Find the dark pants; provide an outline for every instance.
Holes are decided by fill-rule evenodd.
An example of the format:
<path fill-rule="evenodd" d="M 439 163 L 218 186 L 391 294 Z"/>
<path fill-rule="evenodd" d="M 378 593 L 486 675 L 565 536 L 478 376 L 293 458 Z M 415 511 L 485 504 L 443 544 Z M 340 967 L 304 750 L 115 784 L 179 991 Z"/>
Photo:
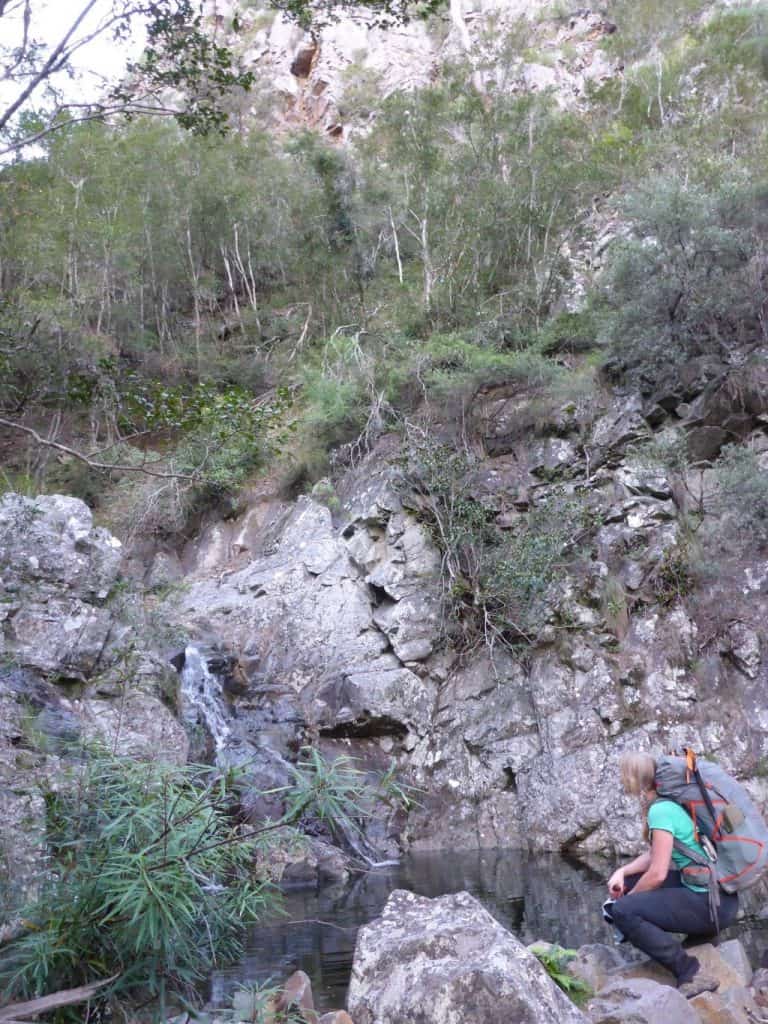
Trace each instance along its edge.
<path fill-rule="evenodd" d="M 611 910 L 614 924 L 634 946 L 651 957 L 673 973 L 678 979 L 690 972 L 692 960 L 673 933 L 681 933 L 704 941 L 715 936 L 715 928 L 710 915 L 708 893 L 694 892 L 682 884 L 679 871 L 670 871 L 661 887 L 655 890 L 638 893 L 629 892 L 617 900 Z M 719 923 L 721 930 L 732 923 L 738 911 L 738 895 L 720 892 Z M 624 880 L 628 890 L 632 888 L 640 876 L 633 875 Z"/>

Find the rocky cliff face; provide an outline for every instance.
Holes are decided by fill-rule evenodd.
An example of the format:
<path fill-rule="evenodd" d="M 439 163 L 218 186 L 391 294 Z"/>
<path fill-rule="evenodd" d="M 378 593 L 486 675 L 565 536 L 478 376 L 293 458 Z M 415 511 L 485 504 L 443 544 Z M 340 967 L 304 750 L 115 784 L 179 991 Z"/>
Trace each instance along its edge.
<path fill-rule="evenodd" d="M 176 674 L 153 647 L 153 635 L 141 601 L 129 600 L 122 590 L 120 542 L 106 531 L 93 526 L 91 513 L 80 500 L 59 495 L 32 499 L 9 493 L 0 502 L 0 879 L 19 887 L 39 869 L 45 821 L 45 793 L 62 785 L 64 748 L 82 738 L 102 742 L 121 755 L 156 756 L 182 763 L 187 759 L 188 740 L 173 710 Z"/>
<path fill-rule="evenodd" d="M 184 759 L 189 745 L 178 720 L 167 638 L 197 643 L 190 695 L 180 710 L 195 739 L 195 755 L 248 763 L 260 788 L 283 784 L 302 744 L 352 755 L 373 772 L 395 761 L 403 778 L 423 790 L 407 819 L 383 815 L 370 827 L 371 848 L 383 856 L 405 843 L 415 847 L 477 847 L 513 844 L 584 852 L 634 846 L 639 830 L 636 808 L 619 793 L 616 760 L 624 749 L 662 751 L 688 743 L 745 779 L 759 803 L 768 804 L 765 630 L 768 608 L 768 564 L 757 542 L 724 540 L 714 570 L 693 581 L 679 564 L 691 502 L 716 491 L 712 470 L 701 470 L 686 481 L 646 457 L 652 440 L 716 447 L 735 433 L 759 453 L 768 449 L 764 432 L 768 389 L 760 384 L 766 353 L 757 353 L 749 367 L 711 366 L 691 378 L 684 393 L 595 395 L 585 418 L 568 402 L 531 427 L 535 394 L 507 387 L 490 390 L 476 398 L 471 421 L 477 450 L 476 496 L 503 527 L 514 532 L 521 509 L 537 507 L 556 490 L 588 499 L 595 524 L 580 559 L 547 597 L 547 613 L 523 656 L 498 645 L 458 650 L 444 637 L 442 555 L 400 483 L 400 439 L 385 435 L 362 462 L 339 478 L 330 508 L 319 500 L 323 488 L 292 503 L 263 493 L 239 519 L 211 525 L 184 555 L 186 578 L 156 603 L 153 635 L 144 601 L 119 597 L 119 545 L 93 526 L 87 509 L 74 499 L 6 497 L 0 505 L 3 639 L 7 666 L 2 676 L 4 820 L 40 822 L 40 787 L 57 776 L 57 745 L 63 736 L 97 735 L 127 752 Z M 217 702 L 216 720 L 193 693 Z M 206 691 L 200 673 L 219 681 Z"/>
<path fill-rule="evenodd" d="M 624 749 L 665 750 L 689 744 L 738 773 L 763 805 L 768 797 L 764 768 L 768 739 L 764 648 L 768 567 L 758 549 L 743 544 L 697 587 L 674 578 L 691 498 L 675 474 L 649 462 L 642 447 L 659 438 L 697 443 L 703 433 L 739 421 L 741 434 L 760 450 L 767 446 L 762 429 L 765 399 L 728 385 L 738 371 L 721 367 L 700 378 L 686 395 L 655 396 L 676 409 L 668 416 L 656 400 L 606 393 L 592 408 L 587 426 L 566 403 L 539 432 L 519 432 L 514 425 L 529 422 L 534 396 L 497 389 L 479 398 L 474 411 L 477 439 L 485 452 L 477 477 L 478 498 L 512 531 L 517 509 L 542 503 L 555 490 L 588 495 L 597 524 L 581 561 L 550 596 L 548 617 L 522 658 L 498 645 L 456 653 L 441 633 L 441 557 L 427 528 L 407 506 L 397 482 L 399 441 L 391 435 L 338 483 L 335 513 L 310 495 L 271 511 L 271 519 L 234 553 L 220 538 L 198 550 L 199 565 L 168 609 L 193 636 L 214 637 L 236 658 L 242 688 L 236 708 L 271 708 L 275 727 L 251 738 L 285 759 L 305 740 L 358 756 L 373 769 L 395 758 L 404 776 L 425 791 L 404 830 L 405 841 L 417 847 L 521 845 L 603 852 L 617 844 L 631 849 L 640 831 L 635 807 L 620 795 L 615 761 Z M 695 477 L 698 488 L 714 488 L 710 470 Z"/>
<path fill-rule="evenodd" d="M 208 14 L 223 33 L 237 9 L 242 32 L 229 40 L 275 100 L 274 115 L 278 124 L 311 126 L 339 140 L 370 125 L 364 101 L 354 100 L 349 86 L 363 81 L 379 100 L 393 93 L 428 85 L 445 65 L 458 61 L 467 62 L 472 83 L 483 92 L 555 90 L 562 104 L 579 104 L 590 84 L 599 84 L 618 73 L 618 69 L 599 48 L 600 39 L 616 30 L 604 9 L 576 8 L 566 16 L 552 0 L 452 0 L 440 17 L 383 30 L 366 14 L 344 15 L 310 34 L 267 9 L 250 6 L 242 11 L 237 0 L 208 0 Z"/>
<path fill-rule="evenodd" d="M 284 785 L 302 744 L 353 755 L 374 772 L 394 761 L 403 777 L 422 791 L 409 817 L 377 817 L 368 838 L 383 856 L 399 847 L 478 847 L 511 844 L 586 852 L 634 846 L 639 832 L 636 809 L 618 793 L 616 758 L 627 749 L 664 750 L 690 744 L 745 779 L 759 804 L 768 804 L 768 671 L 765 659 L 768 563 L 758 538 L 720 536 L 721 549 L 699 557 L 701 572 L 691 573 L 685 552 L 698 544 L 690 515 L 706 505 L 710 524 L 718 519 L 718 484 L 710 465 L 726 443 L 747 444 L 767 468 L 768 351 L 746 357 L 735 350 L 730 364 L 699 360 L 683 367 L 672 384 L 649 395 L 600 388 L 541 408 L 541 394 L 512 383 L 477 394 L 467 414 L 468 443 L 476 454 L 475 495 L 497 527 L 515 534 L 524 511 L 541 507 L 557 492 L 586 502 L 594 523 L 576 563 L 547 596 L 546 614 L 523 652 L 481 642 L 458 648 L 445 637 L 443 552 L 401 482 L 401 439 L 381 436 L 364 459 L 324 489 L 290 502 L 261 484 L 237 519 L 211 523 L 183 551 L 159 554 L 143 579 L 151 597 L 125 587 L 119 542 L 94 526 L 85 506 L 71 498 L 5 496 L 0 503 L 0 805 L 2 820 L 27 838 L 6 843 L 7 874 L 19 878 L 39 853 L 45 787 L 56 784 L 64 741 L 81 736 L 100 738 L 122 753 L 182 760 L 191 756 L 250 764 L 255 787 Z M 342 136 L 362 122 L 344 118 L 349 69 L 383 94 L 426 83 L 439 63 L 465 56 L 481 88 L 555 88 L 563 103 L 578 103 L 588 83 L 612 74 L 598 42 L 613 30 L 609 14 L 583 9 L 563 18 L 547 3 L 452 0 L 441 26 L 416 23 L 386 34 L 356 19 L 340 19 L 315 38 L 253 7 L 244 13 L 247 62 L 260 66 L 283 101 L 280 115 Z M 683 450 L 698 469 L 686 475 L 648 456 L 652 445 Z M 168 659 L 187 643 L 184 700 Z M 517 39 L 522 25 L 546 60 L 535 61 Z M 224 31 L 232 8 L 217 0 L 209 9 Z M 512 49 L 508 62 L 499 59 L 499 39 Z M 247 809 L 256 816 L 275 808 L 259 805 Z"/>

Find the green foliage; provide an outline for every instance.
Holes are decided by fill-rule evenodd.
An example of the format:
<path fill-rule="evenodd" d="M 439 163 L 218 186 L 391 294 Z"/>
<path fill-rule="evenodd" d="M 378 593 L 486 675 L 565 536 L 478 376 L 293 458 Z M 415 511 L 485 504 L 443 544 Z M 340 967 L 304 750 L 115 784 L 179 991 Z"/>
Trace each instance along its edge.
<path fill-rule="evenodd" d="M 680 0 L 672 6 L 663 0 L 613 0 L 610 10 L 610 19 L 617 25 L 617 30 L 602 41 L 604 48 L 627 63 L 645 57 L 655 49 L 666 49 L 671 41 L 680 37 L 689 27 L 693 26 L 708 6 L 707 0 Z"/>
<path fill-rule="evenodd" d="M 553 382 L 561 374 L 556 364 L 543 356 L 537 347 L 532 346 L 511 352 L 501 344 L 485 341 L 481 338 L 470 340 L 464 335 L 434 333 L 417 353 L 419 375 L 428 396 L 443 397 L 460 389 L 473 390 L 480 386 L 516 381 L 534 386 Z"/>
<path fill-rule="evenodd" d="M 412 18 L 425 19 L 438 12 L 445 6 L 447 0 L 383 0 L 336 0 L 318 3 L 313 0 L 269 0 L 269 4 L 297 22 L 305 30 L 317 30 L 330 22 L 338 21 L 342 14 L 347 8 L 354 7 L 356 12 L 363 11 L 368 15 L 371 23 L 380 28 L 390 28 L 395 25 L 409 22 Z"/>
<path fill-rule="evenodd" d="M 381 223 L 388 224 L 393 249 L 396 234 L 404 281 L 410 289 L 418 287 L 429 325 L 443 329 L 487 319 L 477 313 L 478 299 L 494 296 L 490 326 L 503 324 L 506 337 L 515 339 L 543 321 L 567 282 L 568 270 L 562 251 L 562 233 L 573 231 L 580 212 L 611 178 L 592 157 L 590 135 L 584 122 L 559 110 L 549 97 L 495 95 L 493 104 L 484 103 L 480 94 L 466 88 L 467 67 L 447 68 L 440 84 L 413 94 L 392 96 L 383 104 L 375 134 L 359 146 L 367 175 L 383 194 Z M 580 155 L 573 161 L 562 157 L 571 153 Z"/>
<path fill-rule="evenodd" d="M 618 367 L 636 381 L 651 386 L 672 369 L 693 356 L 713 356 L 725 359 L 735 347 L 762 337 L 762 310 L 760 293 L 754 286 L 764 261 L 766 209 L 762 191 L 749 183 L 728 181 L 712 188 L 668 178 L 655 178 L 629 199 L 624 210 L 631 232 L 613 245 L 602 294 L 605 313 L 605 334 Z"/>
<path fill-rule="evenodd" d="M 547 320 L 541 329 L 538 341 L 540 349 L 545 353 L 584 352 L 594 348 L 597 340 L 598 324 L 594 313 L 591 309 L 585 308 L 575 312 L 564 312 L 556 314 Z"/>
<path fill-rule="evenodd" d="M 262 984 L 255 984 L 242 987 L 235 993 L 233 1010 L 231 1012 L 218 1010 L 216 1014 L 222 1016 L 227 1020 L 232 1019 L 241 1024 L 300 1024 L 306 1024 L 306 1018 L 294 1002 L 285 1009 L 276 1009 L 283 1001 L 284 990 L 268 981 Z"/>
<path fill-rule="evenodd" d="M 383 803 L 391 807 L 413 805 L 413 789 L 398 782 L 396 778 L 394 764 L 374 783 L 370 782 L 366 772 L 356 767 L 354 758 L 341 754 L 328 763 L 314 748 L 303 748 L 303 757 L 292 770 L 294 782 L 286 794 L 286 820 L 299 821 L 308 816 L 324 821 L 343 838 L 355 833 L 361 836 L 363 823 L 367 818 L 374 803 Z"/>
<path fill-rule="evenodd" d="M 571 552 L 589 532 L 593 525 L 584 505 L 578 498 L 555 492 L 525 514 L 521 525 L 499 549 L 491 549 L 482 578 L 487 606 L 505 630 L 515 630 L 527 639 L 539 629 L 548 611 L 546 601 L 551 588 L 564 578 Z"/>
<path fill-rule="evenodd" d="M 718 488 L 717 508 L 723 517 L 717 532 L 745 539 L 751 539 L 763 546 L 768 540 L 768 472 L 755 451 L 743 445 L 730 444 L 724 447 L 715 465 L 715 471 Z"/>
<path fill-rule="evenodd" d="M 341 445 L 361 452 L 371 438 L 425 401 L 458 408 L 482 385 L 514 380 L 565 393 L 574 357 L 602 341 L 611 346 L 610 367 L 649 388 L 693 355 L 722 355 L 761 336 L 759 300 L 764 251 L 764 198 L 758 186 L 768 150 L 768 103 L 762 81 L 766 28 L 765 5 L 736 6 L 701 18 L 702 0 L 688 0 L 673 10 L 656 0 L 620 1 L 608 14 L 618 27 L 603 43 L 626 69 L 592 91 L 578 112 L 562 110 L 549 95 L 523 95 L 509 88 L 538 33 L 525 18 L 512 25 L 501 48 L 492 18 L 483 27 L 499 58 L 477 67 L 446 66 L 431 86 L 382 99 L 373 74 L 351 67 L 347 101 L 359 115 L 376 112 L 376 133 L 359 133 L 344 150 L 311 132 L 270 140 L 253 129 L 215 142 L 181 133 L 176 126 L 138 117 L 118 131 L 99 124 L 66 127 L 45 141 L 45 158 L 0 167 L 0 263 L 3 269 L 3 303 L 0 307 L 0 404 L 5 413 L 65 425 L 90 451 L 113 445 L 133 429 L 150 430 L 143 441 L 180 467 L 210 466 L 211 487 L 192 497 L 190 508 L 238 485 L 258 462 L 246 405 L 277 382 L 295 394 L 291 476 L 310 483 L 329 470 L 329 451 Z M 156 3 L 146 72 L 174 87 L 188 78 L 190 101 L 234 110 L 239 102 L 227 76 L 240 74 L 227 52 L 198 46 L 201 24 L 189 4 Z M 628 235 L 613 244 L 598 301 L 572 313 L 573 271 L 627 188 L 635 193 L 619 213 Z M 70 487 L 97 505 L 104 485 L 87 471 L 50 460 L 29 473 L 39 488 Z M 371 0 L 371 19 L 426 15 L 440 6 Z M 169 486 L 153 504 L 169 507 L 154 519 L 173 528 L 186 521 L 186 502 Z M 223 441 L 195 411 L 212 394 L 219 406 L 213 421 L 233 425 Z M 312 5 L 292 2 L 272 4 L 302 22 Z M 325 2 L 313 6 L 316 26 L 335 14 Z M 484 78 L 487 93 L 466 87 L 475 73 Z M 588 385 L 575 398 L 587 409 Z M 10 470 L 28 473 L 20 457 Z M 542 419 L 552 404 L 542 395 Z"/>
<path fill-rule="evenodd" d="M 172 111 L 171 96 L 180 100 L 174 116 L 181 126 L 199 134 L 225 130 L 228 123 L 227 101 L 235 90 L 248 91 L 254 83 L 254 74 L 236 66 L 233 50 L 218 44 L 206 27 L 201 9 L 191 0 L 109 0 L 97 21 L 88 21 L 89 3 L 74 4 L 61 29 L 52 39 L 42 28 L 31 5 L 25 5 L 23 14 L 0 7 L 0 18 L 6 16 L 7 37 L 0 48 L 6 99 L 0 113 L 0 152 L 5 155 L 23 150 L 25 146 L 81 120 L 96 117 L 108 104 L 75 104 L 76 114 L 62 105 L 58 82 L 66 73 L 74 78 L 73 56 L 102 36 L 111 36 L 115 44 L 128 39 L 140 19 L 147 33 L 142 59 L 128 67 L 129 74 L 110 94 L 108 107 L 129 119 L 137 113 L 151 111 L 165 115 Z M 239 18 L 235 15 L 229 26 L 231 34 L 240 31 Z"/>
<path fill-rule="evenodd" d="M 696 583 L 696 574 L 693 567 L 693 542 L 684 537 L 673 546 L 667 549 L 651 574 L 650 581 L 655 598 L 662 606 L 669 606 L 683 599 L 694 590 Z"/>
<path fill-rule="evenodd" d="M 174 115 L 180 126 L 196 134 L 205 135 L 215 131 L 223 135 L 229 126 L 229 113 L 224 102 L 235 89 L 249 91 L 256 80 L 253 72 L 236 67 L 233 50 L 219 44 L 205 26 L 202 11 L 196 8 L 190 0 L 154 0 L 150 6 L 151 17 L 147 26 L 147 40 L 141 60 L 128 65 L 128 73 L 153 90 L 167 95 L 168 90 L 180 91 L 184 98 L 183 107 Z M 112 98 L 131 107 L 135 88 L 128 77 L 127 84 L 122 84 L 113 90 Z M 236 14 L 231 21 L 230 32 L 239 32 L 239 20 Z"/>
<path fill-rule="evenodd" d="M 294 841 L 293 824 L 308 815 L 333 827 L 358 829 L 372 799 L 398 799 L 402 794 L 390 772 L 368 793 L 364 775 L 345 757 L 328 764 L 313 750 L 294 770 L 294 785 L 284 792 L 286 811 L 281 820 L 254 828 L 238 825 L 233 813 L 241 781 L 233 770 L 224 774 L 210 767 L 137 762 L 102 751 L 83 755 L 47 795 L 47 823 L 51 860 L 41 874 L 36 901 L 21 911 L 26 931 L 0 951 L 0 982 L 5 998 L 25 998 L 117 974 L 105 997 L 156 999 L 162 1017 L 165 999 L 172 994 L 196 1001 L 196 985 L 212 968 L 240 956 L 244 928 L 277 907 L 277 894 L 267 879 L 256 873 L 255 854 L 267 860 L 273 844 Z"/>
<path fill-rule="evenodd" d="M 577 1006 L 584 1006 L 592 996 L 592 991 L 588 983 L 568 972 L 568 964 L 578 955 L 576 950 L 568 949 L 555 945 L 531 945 L 530 950 L 543 966 L 552 980 L 562 989 Z"/>
<path fill-rule="evenodd" d="M 621 580 L 615 576 L 609 576 L 605 581 L 602 599 L 602 613 L 608 629 L 620 639 L 625 635 L 629 622 L 629 608 L 626 591 Z"/>
<path fill-rule="evenodd" d="M 116 993 L 143 991 L 162 999 L 168 990 L 188 992 L 213 964 L 225 962 L 240 953 L 239 932 L 276 900 L 268 885 L 251 876 L 251 860 L 259 837 L 246 835 L 230 818 L 232 780 L 201 766 L 186 767 L 140 763 L 102 753 L 70 769 L 68 783 L 48 795 L 48 834 L 54 860 L 41 880 L 38 901 L 22 913 L 30 928 L 1 953 L 0 973 L 7 997 L 29 997 L 115 973 L 120 975 L 111 990 Z"/>
<path fill-rule="evenodd" d="M 595 526 L 581 498 L 556 491 L 524 513 L 509 531 L 498 527 L 494 515 L 475 496 L 474 464 L 465 451 L 438 442 L 428 434 L 410 430 L 402 479 L 403 498 L 422 514 L 443 554 L 444 598 L 448 633 L 461 644 L 472 646 L 482 640 L 492 645 L 497 639 L 508 645 L 532 642 L 550 612 L 549 601 L 552 588 L 564 578 L 574 552 Z"/>

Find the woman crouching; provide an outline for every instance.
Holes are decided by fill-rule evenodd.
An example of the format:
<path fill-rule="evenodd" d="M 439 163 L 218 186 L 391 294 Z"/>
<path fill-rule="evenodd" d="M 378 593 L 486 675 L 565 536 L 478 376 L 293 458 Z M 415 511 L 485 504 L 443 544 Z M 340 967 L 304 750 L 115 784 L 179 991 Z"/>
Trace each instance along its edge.
<path fill-rule="evenodd" d="M 702 992 L 715 990 L 720 983 L 701 969 L 698 959 L 688 954 L 674 932 L 702 941 L 715 937 L 717 928 L 712 918 L 707 887 L 690 883 L 680 872 L 693 861 L 673 847 L 676 839 L 704 856 L 704 851 L 696 840 L 693 821 L 686 811 L 674 801 L 660 798 L 656 790 L 656 762 L 649 754 L 633 753 L 623 755 L 620 761 L 621 781 L 626 793 L 639 797 L 644 819 L 644 837 L 650 840 L 650 848 L 612 874 L 608 882 L 609 893 L 616 901 L 611 909 L 614 924 L 633 945 L 669 970 L 675 977 L 681 993 L 690 998 Z M 727 927 L 735 919 L 738 909 L 738 896 L 720 892 L 719 927 Z"/>

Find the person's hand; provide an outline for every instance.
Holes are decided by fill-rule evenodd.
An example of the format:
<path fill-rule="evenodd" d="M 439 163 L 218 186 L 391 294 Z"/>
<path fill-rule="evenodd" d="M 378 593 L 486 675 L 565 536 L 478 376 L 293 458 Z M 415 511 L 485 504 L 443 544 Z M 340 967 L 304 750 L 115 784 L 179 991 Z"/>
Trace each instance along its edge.
<path fill-rule="evenodd" d="M 611 876 L 608 881 L 608 886 L 609 892 L 612 898 L 616 899 L 623 895 L 625 890 L 624 868 L 618 868 Z"/>

